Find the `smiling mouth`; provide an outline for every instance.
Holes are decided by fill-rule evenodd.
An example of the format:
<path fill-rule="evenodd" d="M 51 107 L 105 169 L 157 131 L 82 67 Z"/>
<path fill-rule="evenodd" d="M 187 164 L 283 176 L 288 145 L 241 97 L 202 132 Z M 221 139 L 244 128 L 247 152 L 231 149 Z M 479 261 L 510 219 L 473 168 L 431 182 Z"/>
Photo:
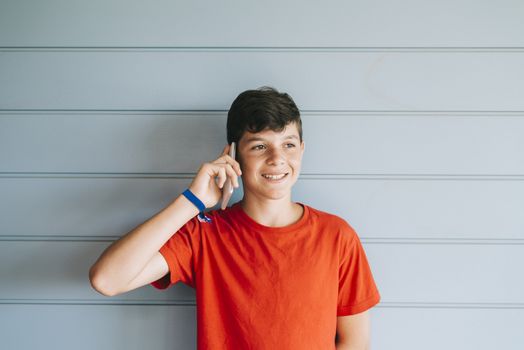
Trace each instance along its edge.
<path fill-rule="evenodd" d="M 283 179 L 286 178 L 289 173 L 283 173 L 285 174 L 273 175 L 262 174 L 262 178 L 263 177 L 268 180 L 273 181 L 278 181 Z"/>

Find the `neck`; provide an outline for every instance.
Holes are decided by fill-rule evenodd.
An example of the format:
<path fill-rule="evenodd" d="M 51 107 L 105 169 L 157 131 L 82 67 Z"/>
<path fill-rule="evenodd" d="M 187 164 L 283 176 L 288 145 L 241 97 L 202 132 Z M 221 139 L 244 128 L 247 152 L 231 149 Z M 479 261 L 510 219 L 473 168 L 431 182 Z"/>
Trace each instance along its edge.
<path fill-rule="evenodd" d="M 243 199 L 240 204 L 245 213 L 257 222 L 263 225 L 271 227 L 282 227 L 290 225 L 298 221 L 302 217 L 303 211 L 302 205 L 292 202 L 290 197 L 291 196 L 279 199 L 257 199 L 255 200 L 245 194 Z"/>

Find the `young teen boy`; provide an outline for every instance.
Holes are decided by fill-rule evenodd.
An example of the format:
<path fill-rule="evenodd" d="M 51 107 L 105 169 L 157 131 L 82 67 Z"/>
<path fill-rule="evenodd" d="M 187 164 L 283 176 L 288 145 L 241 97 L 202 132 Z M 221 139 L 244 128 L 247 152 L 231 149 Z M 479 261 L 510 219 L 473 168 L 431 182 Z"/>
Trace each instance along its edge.
<path fill-rule="evenodd" d="M 108 247 L 90 270 L 90 282 L 103 295 L 112 296 L 149 284 L 159 289 L 164 289 L 180 281 L 196 289 L 197 310 L 197 344 L 199 349 L 266 349 L 270 350 L 339 349 L 368 349 L 370 328 L 368 310 L 381 300 L 359 237 L 344 219 L 291 200 L 291 191 L 299 176 L 305 144 L 302 138 L 302 124 L 298 109 L 290 96 L 267 87 L 256 90 L 247 90 L 237 97 L 229 110 L 227 124 L 227 145 L 218 159 L 202 165 L 188 189 L 164 209 Z M 226 179 L 230 179 L 235 187 L 239 187 L 238 176 L 242 176 L 244 195 L 242 200 L 223 210 L 213 210 L 204 214 L 203 207 L 210 208 L 219 202 Z M 231 142 L 237 142 L 237 155 L 234 160 L 228 154 Z"/>

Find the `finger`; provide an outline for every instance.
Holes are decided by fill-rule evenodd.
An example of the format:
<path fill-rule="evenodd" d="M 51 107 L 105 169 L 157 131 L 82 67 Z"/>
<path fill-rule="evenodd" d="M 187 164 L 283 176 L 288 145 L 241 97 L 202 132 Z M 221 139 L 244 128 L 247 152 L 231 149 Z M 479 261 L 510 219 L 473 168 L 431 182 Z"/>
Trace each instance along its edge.
<path fill-rule="evenodd" d="M 221 188 L 222 189 L 224 185 L 227 178 L 226 171 L 224 167 L 220 167 L 218 171 L 219 175 L 217 176 L 219 177 L 218 184 L 219 188 Z"/>
<path fill-rule="evenodd" d="M 230 157 L 228 158 L 227 151 L 227 147 L 228 147 L 227 145 L 224 149 L 224 150 L 226 153 L 225 154 L 223 153 L 216 159 L 211 163 L 217 164 L 226 163 L 227 163 L 229 158 L 230 159 L 233 159 Z"/>
<path fill-rule="evenodd" d="M 219 165 L 221 165 L 230 164 L 233 168 L 237 176 L 241 176 L 242 174 L 242 170 L 241 170 L 239 162 L 238 162 L 228 155 L 226 155 L 219 158 L 212 162 L 212 164 Z"/>
<path fill-rule="evenodd" d="M 227 155 L 223 157 L 225 158 L 227 163 L 232 165 L 235 171 L 238 175 L 242 175 L 242 173 L 239 162 L 232 158 L 231 156 Z"/>
<path fill-rule="evenodd" d="M 218 158 L 211 163 L 213 164 L 217 164 L 217 165 L 221 164 L 225 164 L 227 162 L 221 157 L 219 158 Z"/>
<path fill-rule="evenodd" d="M 238 178 L 237 174 L 231 165 L 232 164 L 227 164 L 226 163 L 225 168 L 229 177 L 230 179 L 231 177 L 231 182 L 235 188 L 237 188 L 239 187 Z"/>
<path fill-rule="evenodd" d="M 225 184 L 225 183 L 229 178 L 231 181 L 231 185 L 232 183 L 233 187 L 238 188 L 239 187 L 238 178 L 237 174 L 233 168 L 230 164 L 226 164 L 222 163 L 217 165 L 220 167 L 218 173 L 224 176 L 224 179 L 220 178 L 219 179 L 217 183 L 221 189 Z"/>

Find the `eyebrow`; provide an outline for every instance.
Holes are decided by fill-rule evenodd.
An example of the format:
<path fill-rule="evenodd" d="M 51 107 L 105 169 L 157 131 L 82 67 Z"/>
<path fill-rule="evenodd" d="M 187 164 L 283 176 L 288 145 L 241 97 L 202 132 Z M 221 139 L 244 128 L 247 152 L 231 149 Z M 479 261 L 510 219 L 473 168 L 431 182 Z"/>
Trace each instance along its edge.
<path fill-rule="evenodd" d="M 251 137 L 246 140 L 246 143 L 249 143 L 255 141 L 266 141 L 266 139 L 259 137 Z M 285 136 L 284 140 L 290 139 L 294 139 L 299 140 L 299 137 L 296 135 L 290 135 L 286 137 Z"/>

